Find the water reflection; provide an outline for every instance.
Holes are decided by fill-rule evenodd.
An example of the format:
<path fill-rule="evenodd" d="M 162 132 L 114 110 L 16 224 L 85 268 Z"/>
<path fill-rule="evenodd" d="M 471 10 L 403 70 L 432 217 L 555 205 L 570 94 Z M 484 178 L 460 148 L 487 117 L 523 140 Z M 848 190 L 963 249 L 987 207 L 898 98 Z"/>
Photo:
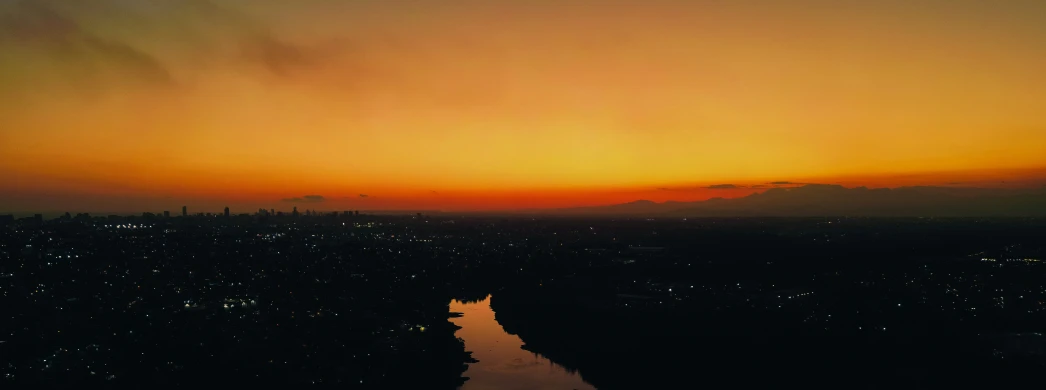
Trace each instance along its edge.
<path fill-rule="evenodd" d="M 470 378 L 460 389 L 465 390 L 475 390 L 498 389 L 508 390 L 541 389 L 595 389 L 577 375 L 569 372 L 545 358 L 521 349 L 523 343 L 519 337 L 507 333 L 496 320 L 487 295 L 482 301 L 467 303 L 455 300 L 450 303 L 450 311 L 464 313 L 461 317 L 450 320 L 462 328 L 455 334 L 464 340 L 466 349 L 473 352 L 472 357 L 479 361 L 470 365 L 464 375 Z"/>

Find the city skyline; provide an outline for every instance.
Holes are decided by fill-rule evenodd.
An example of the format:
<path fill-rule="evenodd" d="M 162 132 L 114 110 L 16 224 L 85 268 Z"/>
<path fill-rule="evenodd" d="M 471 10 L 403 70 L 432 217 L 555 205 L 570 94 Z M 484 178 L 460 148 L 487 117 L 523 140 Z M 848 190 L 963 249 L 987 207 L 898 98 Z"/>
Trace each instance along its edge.
<path fill-rule="evenodd" d="M 105 0 L 86 5 L 71 1 L 39 0 L 0 3 L 0 70 L 0 177 L 0 212 L 176 210 L 182 205 L 218 213 L 226 206 L 241 210 L 301 207 L 318 209 L 486 211 L 611 205 L 643 199 L 659 202 L 744 197 L 780 182 L 879 187 L 921 186 L 1039 188 L 1046 183 L 1046 76 L 1038 69 L 1046 60 L 1046 2 L 1018 1 L 996 4 L 973 1 L 741 1 L 579 1 L 569 4 L 527 1 L 422 3 L 210 0 L 140 2 Z"/>

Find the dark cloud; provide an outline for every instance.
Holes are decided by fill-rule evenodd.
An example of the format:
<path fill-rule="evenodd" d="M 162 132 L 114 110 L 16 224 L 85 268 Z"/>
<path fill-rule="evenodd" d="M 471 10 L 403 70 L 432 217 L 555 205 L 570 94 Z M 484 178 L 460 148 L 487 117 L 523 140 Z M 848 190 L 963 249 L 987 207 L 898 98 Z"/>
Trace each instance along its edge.
<path fill-rule="evenodd" d="M 123 74 L 134 76 L 138 80 L 160 85 L 173 84 L 175 81 L 168 69 L 158 60 L 154 57 L 129 45 L 117 42 L 103 40 L 96 37 L 90 37 L 84 39 L 89 47 L 103 56 L 118 63 L 127 72 Z"/>
<path fill-rule="evenodd" d="M 0 0 L 0 53 L 13 49 L 26 52 L 19 55 L 0 55 L 0 68 L 10 63 L 17 70 L 0 75 L 0 95 L 28 95 L 46 90 L 36 80 L 71 85 L 73 90 L 90 98 L 133 84 L 151 87 L 188 87 L 211 70 L 232 67 L 236 73 L 271 82 L 338 91 L 348 99 L 365 98 L 373 92 L 395 93 L 404 99 L 415 99 L 459 107 L 491 107 L 502 98 L 495 83 L 470 84 L 462 83 L 447 87 L 421 85 L 406 65 L 443 57 L 440 51 L 428 48 L 426 43 L 404 38 L 397 32 L 369 33 L 365 36 L 332 35 L 305 38 L 285 30 L 286 25 L 264 21 L 234 2 L 214 0 L 152 0 L 148 1 L 112 0 L 73 1 L 65 0 Z M 103 20 L 122 28 L 104 29 L 98 27 Z M 140 29 L 143 35 L 126 35 Z M 49 66 L 29 67 L 34 63 L 43 63 Z M 143 28 L 155 25 L 163 28 Z"/>
<path fill-rule="evenodd" d="M 46 43 L 50 44 L 67 42 L 75 39 L 82 31 L 78 23 L 62 15 L 44 3 L 26 0 L 15 2 L 4 7 L 0 16 L 0 41 L 13 41 L 17 43 Z"/>
<path fill-rule="evenodd" d="M 107 39 L 84 28 L 80 23 L 51 6 L 47 2 L 28 0 L 21 0 L 0 9 L 0 44 L 5 43 L 45 49 L 55 60 L 75 66 L 86 66 L 99 68 L 100 62 L 116 67 L 112 71 L 123 79 L 154 84 L 171 84 L 175 82 L 168 69 L 155 57 L 126 43 Z"/>
<path fill-rule="evenodd" d="M 120 39 L 96 33 L 82 14 L 86 12 L 79 3 L 41 0 L 17 0 L 8 2 L 0 1 L 0 50 L 8 44 L 33 50 L 47 61 L 68 66 L 71 70 L 52 76 L 64 81 L 61 77 L 72 76 L 105 85 L 115 78 L 125 81 L 162 85 L 174 84 L 176 79 L 166 64 L 148 51 L 131 43 L 131 36 Z M 242 66 L 255 66 L 266 73 L 282 78 L 304 75 L 310 71 L 337 63 L 346 44 L 338 42 L 316 47 L 298 44 L 277 34 L 268 27 L 244 13 L 211 0 L 178 0 L 159 4 L 155 6 L 179 17 L 161 22 L 171 25 L 183 38 L 181 42 L 189 44 L 195 56 L 207 56 L 200 66 L 212 62 L 214 56 L 230 56 Z M 135 8 L 112 1 L 101 1 L 89 13 L 107 15 L 113 18 L 137 18 L 138 23 L 162 23 L 154 20 L 155 14 L 135 12 Z M 230 53 L 222 48 L 221 37 L 230 38 L 237 49 Z M 362 66 L 350 66 L 356 75 Z M 9 56 L 0 60 L 21 60 Z"/>
<path fill-rule="evenodd" d="M 767 185 L 777 187 L 783 186 L 790 187 L 796 187 L 810 185 L 821 185 L 817 183 L 795 182 L 789 181 L 776 181 L 772 182 L 766 183 Z"/>
<path fill-rule="evenodd" d="M 359 197 L 362 198 L 368 198 L 369 196 L 370 195 L 363 194 L 359 194 Z"/>
<path fill-rule="evenodd" d="M 699 191 L 711 189 L 739 189 L 750 188 L 742 185 L 728 184 L 716 184 L 718 185 L 703 186 L 681 187 L 659 187 L 655 189 L 662 191 Z"/>
<path fill-rule="evenodd" d="M 333 46 L 327 47 L 314 47 L 297 44 L 282 38 L 265 25 L 255 20 L 247 14 L 226 7 L 209 0 L 188 0 L 185 5 L 198 19 L 230 27 L 237 31 L 241 59 L 249 63 L 259 65 L 271 74 L 281 77 L 291 77 L 302 71 L 309 70 L 332 62 L 340 51 Z M 335 45 L 340 47 L 345 45 Z"/>
<path fill-rule="evenodd" d="M 309 203 L 318 203 L 323 202 L 327 199 L 323 196 L 319 195 L 306 195 L 302 197 L 285 198 L 280 201 L 286 202 Z"/>
<path fill-rule="evenodd" d="M 321 56 L 307 48 L 289 43 L 267 33 L 259 32 L 245 38 L 242 43 L 244 59 L 259 64 L 272 74 L 282 77 L 291 77 L 295 71 L 305 68 L 311 68 L 322 62 Z"/>

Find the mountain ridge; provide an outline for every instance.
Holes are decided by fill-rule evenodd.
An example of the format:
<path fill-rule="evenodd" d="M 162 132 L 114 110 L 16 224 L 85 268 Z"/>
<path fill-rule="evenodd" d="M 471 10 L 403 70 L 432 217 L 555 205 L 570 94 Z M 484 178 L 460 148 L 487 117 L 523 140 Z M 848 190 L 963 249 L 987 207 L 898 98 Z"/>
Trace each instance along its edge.
<path fill-rule="evenodd" d="M 1046 217 L 1046 187 L 1025 189 L 958 187 L 914 186 L 891 188 L 846 187 L 839 185 L 809 184 L 800 187 L 776 188 L 738 198 L 713 198 L 701 201 L 687 202 L 668 201 L 660 203 L 647 200 L 639 200 L 615 205 L 570 208 L 556 210 L 559 214 L 580 215 L 723 217 L 770 217 L 777 216 L 800 217 L 810 216 L 953 217 Z"/>

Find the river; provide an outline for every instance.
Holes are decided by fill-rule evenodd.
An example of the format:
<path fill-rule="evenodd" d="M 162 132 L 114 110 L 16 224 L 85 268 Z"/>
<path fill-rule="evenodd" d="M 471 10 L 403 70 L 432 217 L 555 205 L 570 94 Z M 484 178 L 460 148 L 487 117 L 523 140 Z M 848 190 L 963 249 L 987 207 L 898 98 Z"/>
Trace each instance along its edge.
<path fill-rule="evenodd" d="M 563 389 L 569 390 L 596 389 L 584 382 L 578 374 L 572 373 L 543 357 L 522 349 L 523 343 L 519 337 L 506 333 L 502 327 L 495 319 L 494 313 L 489 304 L 489 296 L 483 300 L 473 303 L 465 303 L 455 300 L 450 303 L 450 312 L 462 312 L 462 316 L 450 320 L 462 328 L 455 334 L 464 340 L 466 348 L 478 362 L 471 364 L 463 375 L 471 378 L 460 388 L 464 390 L 481 390 L 496 389 L 500 390 Z"/>

